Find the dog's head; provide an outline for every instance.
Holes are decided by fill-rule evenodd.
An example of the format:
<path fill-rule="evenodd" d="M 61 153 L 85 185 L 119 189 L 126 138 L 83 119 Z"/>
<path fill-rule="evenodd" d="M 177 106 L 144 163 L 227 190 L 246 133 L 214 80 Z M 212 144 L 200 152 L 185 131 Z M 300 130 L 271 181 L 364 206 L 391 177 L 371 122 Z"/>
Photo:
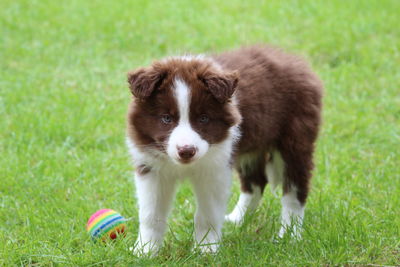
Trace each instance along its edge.
<path fill-rule="evenodd" d="M 175 163 L 186 164 L 193 162 L 204 156 L 213 145 L 218 144 L 230 137 L 230 128 L 239 123 L 241 118 L 237 108 L 233 101 L 233 96 L 238 80 L 237 73 L 221 71 L 212 61 L 198 58 L 191 59 L 183 58 L 176 58 L 153 63 L 150 67 L 138 69 L 128 74 L 129 87 L 134 97 L 131 106 L 128 119 L 128 125 L 131 138 L 133 138 L 136 145 L 143 150 L 154 149 L 169 156 Z"/>

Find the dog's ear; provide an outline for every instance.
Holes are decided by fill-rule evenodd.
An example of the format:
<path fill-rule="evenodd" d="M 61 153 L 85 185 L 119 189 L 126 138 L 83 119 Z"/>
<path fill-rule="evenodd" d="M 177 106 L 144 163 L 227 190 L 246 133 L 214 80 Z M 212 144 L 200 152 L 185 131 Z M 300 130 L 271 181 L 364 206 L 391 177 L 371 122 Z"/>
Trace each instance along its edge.
<path fill-rule="evenodd" d="M 200 76 L 199 79 L 205 84 L 208 89 L 217 100 L 221 103 L 225 103 L 229 99 L 230 99 L 234 92 L 236 88 L 238 81 L 238 72 L 225 73 L 211 72 L 209 71 Z"/>
<path fill-rule="evenodd" d="M 131 91 L 134 96 L 140 99 L 144 99 L 148 97 L 153 93 L 156 88 L 160 87 L 167 74 L 167 72 L 159 68 L 150 67 L 148 68 L 141 68 L 137 70 L 128 73 L 128 79 L 129 87 Z"/>

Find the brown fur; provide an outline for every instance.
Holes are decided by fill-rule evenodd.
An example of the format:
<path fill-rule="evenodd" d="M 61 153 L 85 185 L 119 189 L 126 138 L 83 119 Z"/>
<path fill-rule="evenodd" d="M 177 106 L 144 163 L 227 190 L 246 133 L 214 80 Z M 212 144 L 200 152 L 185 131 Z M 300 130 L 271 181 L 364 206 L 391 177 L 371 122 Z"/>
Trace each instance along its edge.
<path fill-rule="evenodd" d="M 128 116 L 128 134 L 136 143 L 143 147 L 153 147 L 165 153 L 165 142 L 173 128 L 177 125 L 179 114 L 172 90 L 174 79 L 178 77 L 191 86 L 190 122 L 192 126 L 208 143 L 213 144 L 219 143 L 226 138 L 230 127 L 240 121 L 240 116 L 237 110 L 232 105 L 230 98 L 233 93 L 237 83 L 237 77 L 235 73 L 221 73 L 213 67 L 212 63 L 206 63 L 202 60 L 194 61 L 188 61 L 177 59 L 172 59 L 167 61 L 158 61 L 148 68 L 141 68 L 128 74 L 128 80 L 132 93 L 135 97 L 130 105 Z M 173 122 L 167 125 L 163 124 L 159 118 L 164 114 L 172 114 Z M 199 123 L 199 117 L 205 114 L 211 119 L 205 124 Z"/>
<path fill-rule="evenodd" d="M 250 182 L 261 185 L 263 189 L 267 180 L 264 173 L 262 158 L 272 149 L 276 149 L 280 151 L 285 162 L 286 176 L 284 191 L 288 191 L 290 186 L 295 185 L 298 190 L 298 198 L 303 204 L 306 200 L 311 172 L 313 167 L 312 156 L 320 122 L 322 90 L 322 84 L 318 78 L 304 61 L 298 57 L 286 54 L 276 49 L 263 46 L 254 46 L 214 56 L 214 59 L 229 71 L 237 71 L 239 75 L 239 81 L 237 87 L 236 94 L 239 104 L 239 109 L 243 119 L 241 126 L 242 136 L 238 148 L 238 155 L 249 153 L 259 154 L 258 159 L 249 172 L 239 170 L 242 182 L 242 188 L 246 191 L 251 191 Z"/>
<path fill-rule="evenodd" d="M 171 82 L 165 82 L 166 86 L 159 88 L 157 93 L 153 97 L 149 97 L 145 99 L 139 98 L 134 99 L 130 105 L 128 119 L 128 135 L 142 148 L 155 148 L 165 153 L 166 146 L 165 142 L 166 142 L 170 132 L 177 124 L 178 113 L 178 109 L 170 87 Z M 168 125 L 161 123 L 161 117 L 164 114 L 170 114 L 174 119 L 172 123 Z"/>

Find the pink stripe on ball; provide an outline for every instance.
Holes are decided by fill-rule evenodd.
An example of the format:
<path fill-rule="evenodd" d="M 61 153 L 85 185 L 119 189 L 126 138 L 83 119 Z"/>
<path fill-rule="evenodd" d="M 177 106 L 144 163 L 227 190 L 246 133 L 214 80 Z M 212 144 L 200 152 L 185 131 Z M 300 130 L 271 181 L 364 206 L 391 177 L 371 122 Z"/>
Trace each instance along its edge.
<path fill-rule="evenodd" d="M 86 224 L 88 225 L 99 216 L 104 213 L 109 211 L 113 211 L 110 209 L 103 209 L 99 210 L 92 215 L 89 219 L 88 223 Z"/>

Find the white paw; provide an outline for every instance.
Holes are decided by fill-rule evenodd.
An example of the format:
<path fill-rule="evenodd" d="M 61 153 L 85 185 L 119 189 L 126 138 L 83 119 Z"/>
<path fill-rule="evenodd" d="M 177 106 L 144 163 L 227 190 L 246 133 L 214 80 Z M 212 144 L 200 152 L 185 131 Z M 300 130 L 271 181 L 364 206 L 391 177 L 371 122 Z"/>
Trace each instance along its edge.
<path fill-rule="evenodd" d="M 291 229 L 286 226 L 282 226 L 279 231 L 278 236 L 279 238 L 283 238 L 286 233 L 289 232 L 292 239 L 297 240 L 301 240 L 301 227 L 294 225 Z"/>
<path fill-rule="evenodd" d="M 225 221 L 238 225 L 238 226 L 242 224 L 244 220 L 244 216 L 236 212 L 233 212 L 228 215 L 225 215 Z"/>
<path fill-rule="evenodd" d="M 193 250 L 195 251 L 198 250 L 203 254 L 214 254 L 218 252 L 219 245 L 217 244 L 197 244 L 194 248 Z"/>
<path fill-rule="evenodd" d="M 135 242 L 135 247 L 132 247 L 128 250 L 133 251 L 133 252 L 134 255 L 140 257 L 144 256 L 148 256 L 152 257 L 156 256 L 160 248 L 161 247 L 157 244 L 153 242 L 151 242 L 143 243 L 143 242 L 139 240 Z"/>

